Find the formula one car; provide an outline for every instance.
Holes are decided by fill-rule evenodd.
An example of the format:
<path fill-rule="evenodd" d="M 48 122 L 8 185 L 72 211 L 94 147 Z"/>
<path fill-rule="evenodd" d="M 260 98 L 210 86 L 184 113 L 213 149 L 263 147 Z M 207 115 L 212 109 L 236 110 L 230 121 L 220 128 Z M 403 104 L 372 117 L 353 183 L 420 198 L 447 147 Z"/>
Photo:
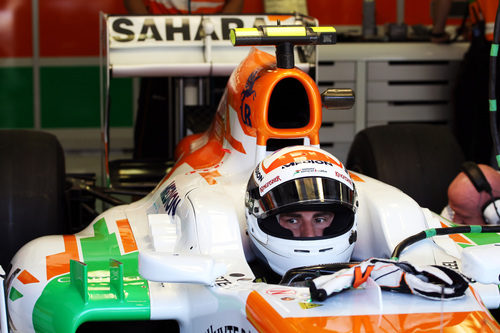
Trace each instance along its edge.
<path fill-rule="evenodd" d="M 308 278 L 333 275 L 334 266 L 324 265 L 293 269 L 276 282 L 258 276 L 251 264 L 254 257 L 246 221 L 245 191 L 252 172 L 262 159 L 282 147 L 298 144 L 318 148 L 322 106 L 347 107 L 352 104 L 352 94 L 344 90 L 329 90 L 321 95 L 313 79 L 294 66 L 293 47 L 297 44 L 335 44 L 335 29 L 331 27 L 262 26 L 257 28 L 233 29 L 230 36 L 234 45 L 276 44 L 276 57 L 253 48 L 232 74 L 212 124 L 206 132 L 185 137 L 176 148 L 176 164 L 152 192 L 141 200 L 109 209 L 96 218 L 87 228 L 77 234 L 40 237 L 30 242 L 16 253 L 6 280 L 8 325 L 11 332 L 72 332 L 107 327 L 145 331 L 146 323 L 154 323 L 158 331 L 173 328 L 186 332 L 377 332 L 443 331 L 499 332 L 500 326 L 486 308 L 498 308 L 500 303 L 498 259 L 500 238 L 497 233 L 484 233 L 487 229 L 462 227 L 455 236 L 452 223 L 419 205 L 398 189 L 358 173 L 347 173 L 341 162 L 331 157 L 345 182 L 356 188 L 358 204 L 352 236 L 349 241 L 354 244 L 353 261 L 374 258 L 391 259 L 396 265 L 404 260 L 414 265 L 439 265 L 464 274 L 468 282 L 461 298 L 445 299 L 432 300 L 411 294 L 383 291 L 370 280 L 326 298 L 314 294 L 317 290 L 307 284 Z M 291 251 L 299 264 L 305 251 Z M 263 186 L 272 186 L 273 178 Z M 320 249 L 328 255 L 329 248 Z M 352 263 L 342 267 L 350 270 Z"/>

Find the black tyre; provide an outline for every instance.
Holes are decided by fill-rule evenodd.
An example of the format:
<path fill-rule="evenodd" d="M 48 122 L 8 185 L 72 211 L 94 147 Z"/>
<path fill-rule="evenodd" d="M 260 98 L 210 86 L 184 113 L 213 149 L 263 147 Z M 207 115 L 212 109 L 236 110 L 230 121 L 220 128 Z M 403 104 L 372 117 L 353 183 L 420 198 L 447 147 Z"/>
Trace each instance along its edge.
<path fill-rule="evenodd" d="M 448 127 L 444 125 L 418 124 L 393 124 L 391 125 L 370 127 L 358 133 L 355 137 L 347 157 L 346 165 L 348 169 L 359 172 L 382 181 L 398 188 L 413 198 L 420 206 L 428 208 L 439 213 L 447 203 L 447 189 L 449 184 L 460 171 L 460 167 L 464 160 L 464 156 L 462 151 Z"/>
<path fill-rule="evenodd" d="M 0 263 L 6 271 L 13 256 L 20 247 L 29 241 L 37 237 L 50 234 L 60 234 L 64 232 L 64 183 L 65 171 L 63 151 L 56 137 L 47 133 L 25 130 L 0 130 L 0 259 Z"/>

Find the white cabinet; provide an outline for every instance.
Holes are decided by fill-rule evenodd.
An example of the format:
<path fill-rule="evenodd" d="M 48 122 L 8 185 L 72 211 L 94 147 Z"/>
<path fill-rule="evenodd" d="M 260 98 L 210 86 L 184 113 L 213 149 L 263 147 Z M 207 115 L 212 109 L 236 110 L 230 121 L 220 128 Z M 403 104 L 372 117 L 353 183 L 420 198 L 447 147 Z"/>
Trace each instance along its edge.
<path fill-rule="evenodd" d="M 347 43 L 331 46 L 319 46 L 318 83 L 320 93 L 329 88 L 351 88 L 355 91 L 356 103 L 351 110 L 323 110 L 323 125 L 320 131 L 320 141 L 323 148 L 345 161 L 349 147 L 356 133 L 365 127 L 400 122 L 424 122 L 447 123 L 451 117 L 451 100 L 454 83 L 460 62 L 468 47 L 467 43 L 459 43 L 448 45 L 439 45 L 428 43 Z"/>

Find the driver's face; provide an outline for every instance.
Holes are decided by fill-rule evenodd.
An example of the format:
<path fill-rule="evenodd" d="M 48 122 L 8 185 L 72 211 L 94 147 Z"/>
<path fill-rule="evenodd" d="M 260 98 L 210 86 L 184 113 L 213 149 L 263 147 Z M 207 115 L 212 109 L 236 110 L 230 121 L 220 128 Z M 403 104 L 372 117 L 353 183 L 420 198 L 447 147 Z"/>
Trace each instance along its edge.
<path fill-rule="evenodd" d="M 297 211 L 299 212 L 286 213 L 280 214 L 278 218 L 279 224 L 283 227 L 291 231 L 292 231 L 294 237 L 314 237 L 323 236 L 324 229 L 331 225 L 334 217 L 334 213 L 325 211 Z"/>

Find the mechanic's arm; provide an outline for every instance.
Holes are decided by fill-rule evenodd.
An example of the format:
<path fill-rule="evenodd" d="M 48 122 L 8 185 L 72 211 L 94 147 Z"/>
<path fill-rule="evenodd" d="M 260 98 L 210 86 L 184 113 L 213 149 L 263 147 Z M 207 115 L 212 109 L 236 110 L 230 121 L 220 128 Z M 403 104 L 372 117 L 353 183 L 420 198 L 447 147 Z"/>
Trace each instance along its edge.
<path fill-rule="evenodd" d="M 439 43 L 448 42 L 450 38 L 449 34 L 445 30 L 447 20 L 448 16 L 451 6 L 452 0 L 437 0 L 435 3 L 434 24 L 431 33 L 431 41 L 435 43 Z"/>
<path fill-rule="evenodd" d="M 243 0 L 226 0 L 225 3 L 225 4 L 221 12 L 222 13 L 241 13 L 243 6 Z"/>
<path fill-rule="evenodd" d="M 125 8 L 129 14 L 134 14 L 145 15 L 149 14 L 149 13 L 145 5 L 142 0 L 123 0 Z"/>

